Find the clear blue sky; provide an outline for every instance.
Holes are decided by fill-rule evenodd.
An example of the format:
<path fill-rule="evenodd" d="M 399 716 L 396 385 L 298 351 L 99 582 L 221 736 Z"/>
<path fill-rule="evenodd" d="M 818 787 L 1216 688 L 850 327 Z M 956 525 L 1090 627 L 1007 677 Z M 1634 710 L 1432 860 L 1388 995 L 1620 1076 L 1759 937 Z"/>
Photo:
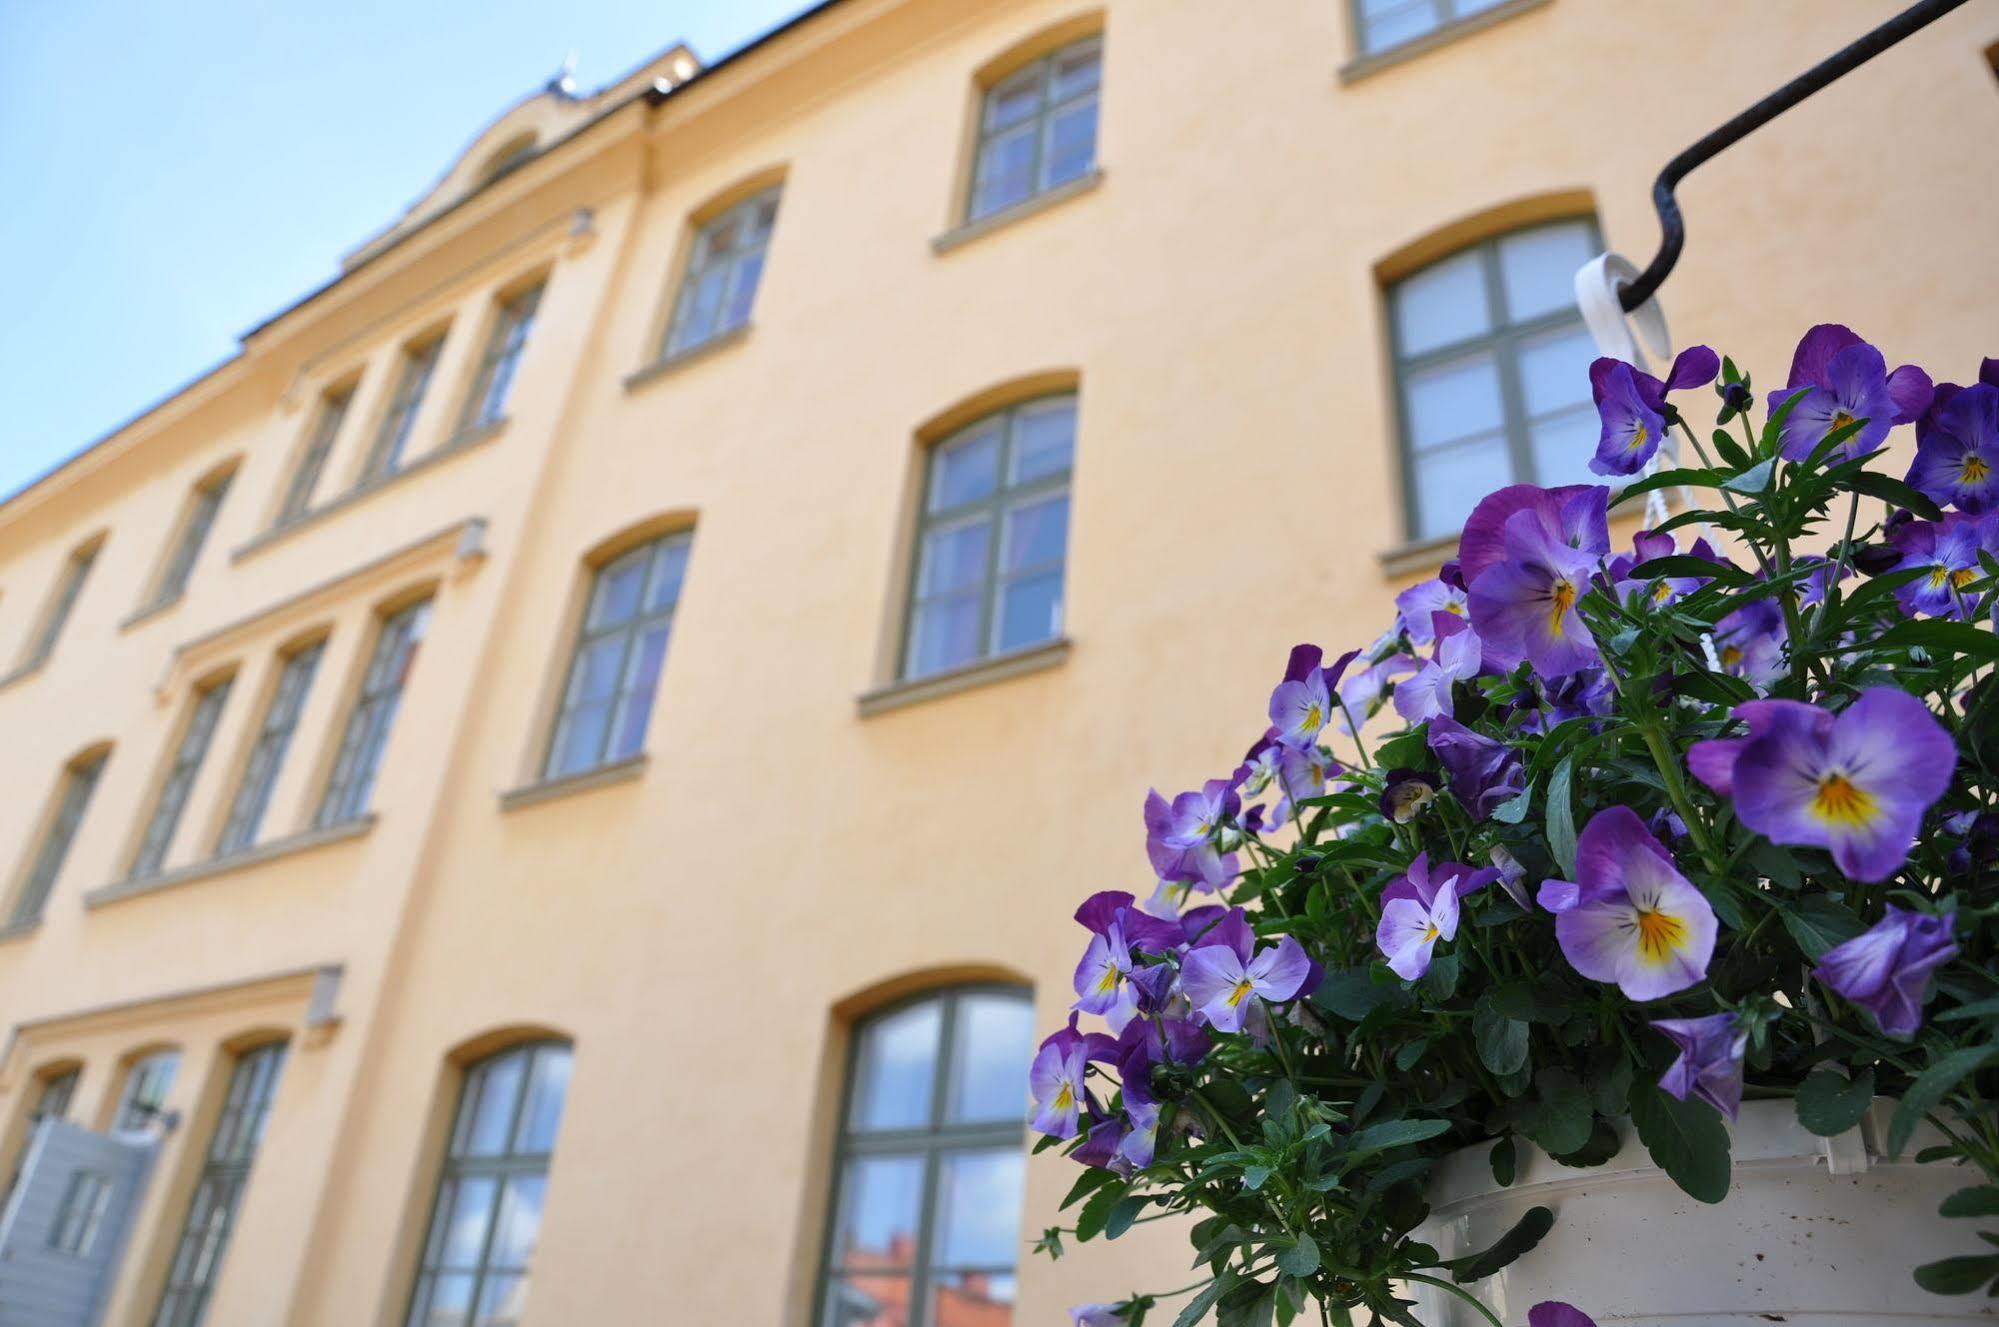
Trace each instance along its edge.
<path fill-rule="evenodd" d="M 0 359 L 0 497 L 8 494 L 232 352 L 237 334 L 333 274 L 338 254 L 369 234 L 424 190 L 491 116 L 544 82 L 574 49 L 580 90 L 606 83 L 680 39 L 710 62 L 808 6 L 804 0 L 356 0 L 330 5 L 300 0 L 0 0 Z"/>

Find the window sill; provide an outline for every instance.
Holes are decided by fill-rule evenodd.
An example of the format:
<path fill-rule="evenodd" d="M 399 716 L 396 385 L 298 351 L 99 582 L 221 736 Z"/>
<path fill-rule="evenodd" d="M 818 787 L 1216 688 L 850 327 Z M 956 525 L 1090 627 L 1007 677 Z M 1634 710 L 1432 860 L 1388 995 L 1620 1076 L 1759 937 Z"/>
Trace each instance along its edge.
<path fill-rule="evenodd" d="M 644 752 L 634 756 L 576 773 L 529 784 L 503 792 L 499 796 L 500 810 L 504 813 L 590 790 L 637 780 L 647 768 L 649 757 Z"/>
<path fill-rule="evenodd" d="M 1548 4 L 1551 0 L 1507 0 L 1491 8 L 1456 20 L 1398 45 L 1355 58 L 1337 70 L 1341 85 L 1349 85 L 1372 74 L 1405 62 Z"/>
<path fill-rule="evenodd" d="M 150 604 L 127 617 L 118 624 L 118 630 L 122 633 L 130 630 L 168 612 L 179 605 L 185 597 L 184 593 L 175 595 L 171 598 Z"/>
<path fill-rule="evenodd" d="M 38 917 L 11 922 L 0 928 L 0 943 L 12 940 L 28 938 L 38 932 L 43 920 Z"/>
<path fill-rule="evenodd" d="M 931 244 L 934 253 L 942 255 L 1027 217 L 1043 212 L 1064 202 L 1094 190 L 1102 183 L 1105 173 L 1102 167 L 1096 167 L 1084 175 L 1007 208 L 964 223 L 933 238 Z"/>
<path fill-rule="evenodd" d="M 364 836 L 373 829 L 377 816 L 370 814 L 341 824 L 310 830 L 249 848 L 225 857 L 195 863 L 143 879 L 127 880 L 102 887 L 85 895 L 83 901 L 86 908 L 93 908 L 226 874 L 242 869 Z"/>
<path fill-rule="evenodd" d="M 322 505 L 274 526 L 232 551 L 231 563 L 239 562 L 383 490 L 428 470 L 494 439 L 504 431 L 509 421 L 502 419 L 454 437 L 440 446 L 387 474 L 360 484 Z"/>
<path fill-rule="evenodd" d="M 745 323 L 738 327 L 711 337 L 707 340 L 659 358 L 625 377 L 622 384 L 625 391 L 631 392 L 744 341 L 749 335 L 753 324 Z"/>
<path fill-rule="evenodd" d="M 1065 636 L 1037 645 L 987 658 L 943 672 L 898 682 L 862 694 L 856 701 L 859 715 L 866 717 L 1060 666 L 1069 657 L 1073 642 Z"/>
<path fill-rule="evenodd" d="M 46 666 L 47 660 L 43 659 L 25 664 L 0 677 L 0 690 L 3 690 L 38 673 Z"/>

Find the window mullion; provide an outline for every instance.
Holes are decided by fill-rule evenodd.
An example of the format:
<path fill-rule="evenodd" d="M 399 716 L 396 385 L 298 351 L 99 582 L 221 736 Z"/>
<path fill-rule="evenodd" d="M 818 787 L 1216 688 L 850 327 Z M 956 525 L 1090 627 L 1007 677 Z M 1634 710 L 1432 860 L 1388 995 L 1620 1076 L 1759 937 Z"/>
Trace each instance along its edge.
<path fill-rule="evenodd" d="M 1517 374 L 1516 337 L 1505 296 L 1497 241 L 1490 241 L 1480 246 L 1479 252 L 1488 305 L 1492 313 L 1492 330 L 1487 343 L 1501 394 L 1502 424 L 1514 484 L 1538 482 L 1526 426 L 1523 395 Z"/>
<path fill-rule="evenodd" d="M 982 646 L 979 657 L 989 657 L 995 650 L 999 634 L 998 607 L 998 585 L 1002 563 L 1001 545 L 1004 539 L 1007 489 L 1004 482 L 1010 470 L 1016 412 L 1008 411 L 1002 423 L 994 493 L 985 505 L 990 523 L 990 532 L 987 542 L 985 574 L 983 578 L 980 617 Z"/>

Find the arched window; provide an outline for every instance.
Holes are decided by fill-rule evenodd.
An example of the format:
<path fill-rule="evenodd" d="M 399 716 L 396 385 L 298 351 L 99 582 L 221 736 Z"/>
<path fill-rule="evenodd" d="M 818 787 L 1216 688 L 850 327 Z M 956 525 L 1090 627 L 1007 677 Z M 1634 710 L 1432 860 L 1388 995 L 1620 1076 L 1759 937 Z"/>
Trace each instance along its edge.
<path fill-rule="evenodd" d="M 986 89 L 981 100 L 977 146 L 967 207 L 967 221 L 974 221 L 1015 206 L 1086 175 L 1095 168 L 1102 47 L 1101 35 L 1089 35 L 1010 72 Z"/>
<path fill-rule="evenodd" d="M 662 359 L 675 357 L 748 326 L 781 198 L 781 185 L 775 183 L 699 222 L 661 352 Z"/>
<path fill-rule="evenodd" d="M 515 1044 L 466 1068 L 407 1318 L 408 1327 L 504 1327 L 519 1321 L 539 1232 L 548 1172 L 571 1072 L 572 1048 L 560 1039 Z"/>
<path fill-rule="evenodd" d="M 998 1327 L 1011 1320 L 1026 1158 L 1024 1135 L 1027 1066 L 1032 1046 L 1032 1005 L 1026 990 L 985 985 L 934 992 L 876 1014 L 856 1027 L 838 1150 L 818 1323 L 822 1327 Z"/>
<path fill-rule="evenodd" d="M 258 1046 L 237 1056 L 214 1133 L 211 1137 L 153 1327 L 198 1327 L 203 1322 L 275 1094 L 286 1051 L 283 1041 Z"/>
<path fill-rule="evenodd" d="M 1389 297 L 1400 404 L 1408 525 L 1413 539 L 1454 535 L 1479 499 L 1499 487 L 1522 482 L 1546 486 L 1601 481 L 1588 470 L 1598 430 L 1586 371 L 1596 352 L 1574 300 L 1573 274 L 1601 248 L 1593 220 L 1573 219 L 1521 229 L 1458 251 L 1395 283 Z"/>
<path fill-rule="evenodd" d="M 928 454 L 901 674 L 910 680 L 1052 640 L 1062 635 L 1070 480 L 1076 436 L 1076 396 L 1068 393 L 1028 400 L 982 417 L 933 445 Z"/>
<path fill-rule="evenodd" d="M 146 1054 L 132 1063 L 127 1072 L 112 1125 L 112 1132 L 142 1134 L 164 1132 L 164 1104 L 173 1084 L 181 1060 L 178 1049 L 163 1049 Z"/>
<path fill-rule="evenodd" d="M 507 141 L 490 154 L 480 171 L 479 178 L 481 185 L 491 183 L 518 167 L 537 154 L 538 147 L 536 135 L 532 132 L 526 132 Z"/>

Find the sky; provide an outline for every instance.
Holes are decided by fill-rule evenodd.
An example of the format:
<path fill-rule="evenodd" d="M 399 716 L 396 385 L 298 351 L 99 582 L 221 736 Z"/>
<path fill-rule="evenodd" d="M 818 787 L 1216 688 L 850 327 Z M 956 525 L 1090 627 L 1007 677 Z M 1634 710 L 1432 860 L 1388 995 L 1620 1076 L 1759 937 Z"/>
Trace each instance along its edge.
<path fill-rule="evenodd" d="M 420 196 L 490 118 L 549 79 L 573 51 L 577 89 L 591 91 L 682 39 L 709 63 L 807 7 L 804 0 L 346 0 L 334 5 L 291 0 L 0 0 L 0 282 L 0 496 L 11 493 L 233 353 L 239 334 L 335 273 L 338 257 Z"/>

